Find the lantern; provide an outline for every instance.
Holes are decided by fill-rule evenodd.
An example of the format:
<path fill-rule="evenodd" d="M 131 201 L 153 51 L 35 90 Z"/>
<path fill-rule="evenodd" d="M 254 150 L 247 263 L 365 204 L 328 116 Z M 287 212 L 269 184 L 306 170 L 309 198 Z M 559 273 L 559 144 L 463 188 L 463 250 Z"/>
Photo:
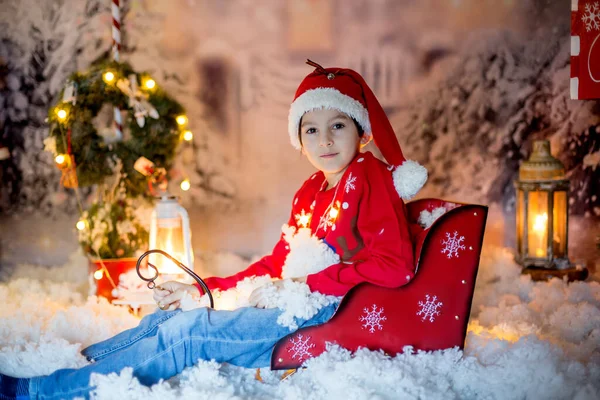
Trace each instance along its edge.
<path fill-rule="evenodd" d="M 186 210 L 182 207 L 174 196 L 162 196 L 158 202 L 152 214 L 149 243 L 150 249 L 159 249 L 166 252 L 192 270 L 194 261 L 193 252 L 191 246 L 191 236 L 189 218 Z M 175 278 L 185 277 L 185 272 L 169 259 L 160 255 L 152 254 L 149 260 L 157 268 L 159 273 L 166 279 L 165 275 Z"/>
<path fill-rule="evenodd" d="M 544 279 L 554 276 L 562 277 L 566 275 L 571 279 L 585 279 L 588 271 L 573 267 L 568 257 L 568 198 L 569 182 L 566 178 L 563 164 L 551 155 L 550 144 L 547 140 L 534 141 L 532 153 L 529 160 L 523 162 L 519 169 L 519 179 L 514 183 L 517 191 L 516 204 L 517 252 L 516 259 L 524 268 L 523 272 L 531 274 L 534 279 Z"/>

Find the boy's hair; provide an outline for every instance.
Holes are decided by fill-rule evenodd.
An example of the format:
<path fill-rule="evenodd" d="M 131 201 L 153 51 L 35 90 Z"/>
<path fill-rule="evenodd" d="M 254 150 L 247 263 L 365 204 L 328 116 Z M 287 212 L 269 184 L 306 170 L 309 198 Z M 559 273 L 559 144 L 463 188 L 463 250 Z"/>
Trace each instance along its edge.
<path fill-rule="evenodd" d="M 363 127 L 359 124 L 357 120 L 351 117 L 350 117 L 357 129 L 359 138 L 363 137 L 365 132 L 364 131 Z M 298 137 L 301 146 L 303 145 L 302 140 L 301 134 L 302 118 L 304 117 L 301 117 L 299 122 L 298 125 Z"/>

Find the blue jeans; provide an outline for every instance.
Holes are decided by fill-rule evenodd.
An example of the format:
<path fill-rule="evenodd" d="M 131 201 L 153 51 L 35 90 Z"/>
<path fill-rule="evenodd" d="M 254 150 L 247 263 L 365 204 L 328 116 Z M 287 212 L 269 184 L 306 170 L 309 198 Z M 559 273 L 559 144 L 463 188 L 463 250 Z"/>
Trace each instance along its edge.
<path fill-rule="evenodd" d="M 123 332 L 109 339 L 86 348 L 82 352 L 92 363 L 79 369 L 61 369 L 47 376 L 32 378 L 29 385 L 31 398 L 46 399 L 58 399 L 78 397 L 88 398 L 92 388 L 88 382 L 92 373 L 106 374 L 120 371 L 127 366 L 133 368 L 133 374 L 143 385 L 151 385 L 180 373 L 184 368 L 192 366 L 200 359 L 224 362 L 243 367 L 254 368 L 269 366 L 272 350 L 277 341 L 291 332 L 289 328 L 278 325 L 275 321 L 282 312 L 278 309 L 259 309 L 250 307 L 229 311 L 220 311 L 204 308 L 183 312 L 179 310 L 167 312 L 160 310 L 143 318 L 138 326 Z M 322 307 L 317 315 L 308 320 L 297 320 L 300 328 L 324 323 L 332 317 L 338 304 Z"/>

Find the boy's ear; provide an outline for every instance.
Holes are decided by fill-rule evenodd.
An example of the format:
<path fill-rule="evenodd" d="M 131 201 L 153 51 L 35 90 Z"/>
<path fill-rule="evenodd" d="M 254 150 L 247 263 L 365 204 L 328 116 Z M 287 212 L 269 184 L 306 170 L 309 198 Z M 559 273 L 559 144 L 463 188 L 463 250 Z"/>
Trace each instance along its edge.
<path fill-rule="evenodd" d="M 361 148 L 365 147 L 372 139 L 373 137 L 372 133 L 371 135 L 366 135 L 366 134 L 362 136 L 360 140 L 360 146 Z"/>

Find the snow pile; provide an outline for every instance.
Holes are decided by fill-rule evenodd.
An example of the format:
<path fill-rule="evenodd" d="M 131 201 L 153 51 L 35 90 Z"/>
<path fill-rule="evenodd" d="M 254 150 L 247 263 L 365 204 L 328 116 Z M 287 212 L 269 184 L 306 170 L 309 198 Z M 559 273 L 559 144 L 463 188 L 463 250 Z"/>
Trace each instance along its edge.
<path fill-rule="evenodd" d="M 528 276 L 521 276 L 507 249 L 484 249 L 464 353 L 456 349 L 425 353 L 406 348 L 404 353 L 391 357 L 379 352 L 361 350 L 354 355 L 334 346 L 321 356 L 307 362 L 307 368 L 279 383 L 280 373 L 261 368 L 262 382 L 255 381 L 255 371 L 202 360 L 178 376 L 149 388 L 141 386 L 128 369 L 115 374 L 94 377 L 96 399 L 175 399 L 179 398 L 250 399 L 274 398 L 281 399 L 369 398 L 382 399 L 411 398 L 462 398 L 595 399 L 600 397 L 600 284 L 593 282 L 566 283 L 556 279 L 549 282 L 532 282 Z M 8 305 L 0 310 L 0 372 L 24 376 L 47 373 L 57 368 L 82 366 L 87 362 L 77 352 L 80 348 L 135 324 L 135 319 L 123 310 L 93 298 L 85 300 L 72 283 L 26 280 L 20 278 L 0 285 L 0 295 Z"/>
<path fill-rule="evenodd" d="M 317 314 L 320 309 L 333 303 L 341 301 L 341 297 L 331 296 L 311 292 L 307 284 L 286 279 L 282 281 L 283 287 L 278 288 L 274 286 L 271 278 L 267 276 L 246 278 L 237 283 L 236 287 L 225 291 L 217 290 L 213 291 L 214 308 L 220 310 L 232 310 L 237 308 L 253 306 L 249 300 L 250 294 L 259 287 L 265 287 L 266 303 L 266 308 L 278 308 L 284 312 L 278 318 L 277 323 L 292 330 L 298 329 L 296 318 L 308 319 Z M 210 305 L 208 295 L 204 295 L 197 301 L 187 294 L 181 299 L 181 308 L 185 311 L 200 307 L 206 307 Z"/>
<path fill-rule="evenodd" d="M 445 207 L 437 207 L 431 211 L 425 210 L 421 211 L 417 222 L 425 229 L 427 229 L 441 216 L 448 211 Z"/>
<path fill-rule="evenodd" d="M 38 281 L 30 279 L 18 278 L 0 286 L 0 296 L 5 304 L 0 309 L 0 373 L 22 376 L 44 375 L 60 368 L 78 368 L 88 363 L 78 352 L 84 347 L 112 336 L 121 331 L 135 326 L 138 321 L 124 309 L 112 306 L 103 298 L 91 297 L 87 298 L 81 294 L 75 284 L 66 282 Z"/>
<path fill-rule="evenodd" d="M 282 268 L 282 278 L 288 278 L 301 277 L 319 272 L 332 265 L 340 262 L 339 255 L 322 240 L 312 234 L 310 229 L 306 228 L 299 228 L 297 231 L 295 227 L 285 224 L 282 228 L 284 238 L 289 245 L 290 250 Z"/>

